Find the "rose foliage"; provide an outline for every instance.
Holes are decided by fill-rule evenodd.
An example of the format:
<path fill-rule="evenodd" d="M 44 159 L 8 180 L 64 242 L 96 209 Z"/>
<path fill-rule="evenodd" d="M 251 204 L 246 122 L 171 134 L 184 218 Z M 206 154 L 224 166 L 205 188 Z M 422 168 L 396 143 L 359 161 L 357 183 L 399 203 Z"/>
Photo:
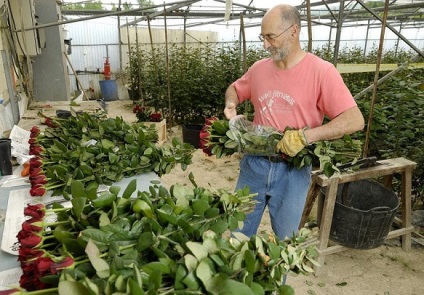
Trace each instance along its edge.
<path fill-rule="evenodd" d="M 235 191 L 207 189 L 197 186 L 191 173 L 192 188 L 175 184 L 169 190 L 153 181 L 148 191 L 136 191 L 136 180 L 131 181 L 120 195 L 120 187 L 111 186 L 109 191 L 100 193 L 97 199 L 91 200 L 87 197 L 80 181 L 72 180 L 72 208 L 67 208 L 55 202 L 50 209 L 42 205 L 30 205 L 24 211 L 28 218 L 18 235 L 20 243 L 19 258 L 23 271 L 20 283 L 22 288 L 10 291 L 15 295 L 23 293 L 46 294 L 54 292 L 64 295 L 85 294 L 277 294 L 294 294 L 290 286 L 281 284 L 284 274 L 307 274 L 313 271 L 310 265 L 315 264 L 316 250 L 308 238 L 310 231 L 302 228 L 297 235 L 281 240 L 271 234 L 248 237 L 236 232 L 231 236 L 225 233 L 241 226 L 247 212 L 251 211 L 254 204 L 253 196 L 247 188 Z"/>
<path fill-rule="evenodd" d="M 361 141 L 352 139 L 349 135 L 345 135 L 343 138 L 329 141 L 320 141 L 307 146 L 294 157 L 290 157 L 284 154 L 275 152 L 278 141 L 282 139 L 283 133 L 270 126 L 266 126 L 254 125 L 250 122 L 246 120 L 239 120 L 234 123 L 227 120 L 221 120 L 215 117 L 206 119 L 200 135 L 200 144 L 203 151 L 210 156 L 214 155 L 218 158 L 231 155 L 238 152 L 263 156 L 280 156 L 296 168 L 301 168 L 307 165 L 317 165 L 320 169 L 327 177 L 331 177 L 335 172 L 340 172 L 339 165 L 351 162 L 353 166 L 349 169 L 355 169 L 354 164 L 361 155 L 362 147 Z"/>
<path fill-rule="evenodd" d="M 104 118 L 103 115 L 72 112 L 70 119 L 46 118 L 47 127 L 42 133 L 37 126 L 32 128 L 30 142 L 30 154 L 34 156 L 30 161 L 30 174 L 31 188 L 30 192 L 32 196 L 42 196 L 49 190 L 53 190 L 53 195 L 64 195 L 68 200 L 72 181 L 77 180 L 84 185 L 87 194 L 93 199 L 100 184 L 109 185 L 124 178 L 153 171 L 160 176 L 171 171 L 179 163 L 184 171 L 191 162 L 194 149 L 189 145 L 181 142 L 177 139 L 173 139 L 171 143 L 160 146 L 154 145 L 158 138 L 157 131 L 153 125 L 149 126 L 139 123 L 129 124 L 120 117 L 112 118 Z"/>

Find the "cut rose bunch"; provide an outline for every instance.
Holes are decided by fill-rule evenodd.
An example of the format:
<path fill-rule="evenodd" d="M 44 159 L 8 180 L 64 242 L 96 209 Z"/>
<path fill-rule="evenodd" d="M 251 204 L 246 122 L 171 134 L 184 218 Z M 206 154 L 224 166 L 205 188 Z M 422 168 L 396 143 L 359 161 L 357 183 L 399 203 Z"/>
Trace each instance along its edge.
<path fill-rule="evenodd" d="M 316 250 L 309 238 L 310 231 L 302 228 L 298 234 L 283 240 L 270 234 L 248 237 L 234 231 L 232 236 L 222 234 L 242 226 L 246 214 L 252 210 L 254 203 L 253 196 L 247 188 L 235 191 L 223 189 L 213 190 L 197 186 L 191 173 L 190 175 L 194 188 L 176 184 L 169 189 L 154 183 L 147 191 L 139 191 L 133 196 L 137 186 L 135 180 L 131 181 L 121 195 L 119 187 L 112 186 L 108 191 L 100 193 L 92 200 L 85 197 L 81 182 L 73 181 L 71 192 L 72 196 L 72 208 L 66 208 L 55 202 L 51 209 L 41 205 L 29 205 L 23 210 L 28 219 L 18 236 L 20 242 L 19 259 L 23 272 L 20 282 L 21 290 L 10 290 L 10 294 L 24 294 L 26 289 L 31 294 L 47 294 L 54 292 L 64 295 L 83 294 L 243 294 L 251 295 L 262 294 L 291 294 L 293 288 L 281 284 L 284 274 L 307 274 L 312 272 L 311 265 L 315 264 Z"/>
<path fill-rule="evenodd" d="M 95 194 L 97 187 L 102 184 L 109 185 L 126 177 L 153 171 L 159 175 L 167 174 L 179 163 L 184 171 L 190 163 L 194 150 L 190 145 L 182 143 L 175 137 L 170 143 L 158 147 L 155 143 L 159 137 L 155 126 L 147 126 L 141 123 L 128 124 L 120 117 L 113 119 L 98 114 L 78 113 L 71 111 L 72 116 L 66 119 L 41 117 L 49 119 L 50 125 L 42 133 L 38 127 L 32 127 L 30 134 L 30 154 L 34 156 L 30 161 L 29 178 L 31 182 L 30 195 L 35 196 L 42 196 L 48 191 L 53 191 L 52 195 L 63 195 L 69 198 L 70 186 L 73 180 L 79 180 L 84 186 L 90 195 Z"/>
<path fill-rule="evenodd" d="M 231 125 L 229 120 L 222 120 L 215 117 L 206 119 L 200 135 L 200 145 L 205 154 L 210 156 L 214 155 L 218 158 L 231 155 L 238 152 L 257 155 L 268 156 L 278 156 L 282 157 L 290 164 L 299 169 L 307 165 L 316 164 L 327 177 L 331 177 L 336 171 L 340 171 L 338 166 L 345 163 L 354 162 L 361 156 L 362 144 L 359 140 L 354 140 L 346 134 L 343 138 L 330 141 L 320 141 L 307 146 L 294 157 L 290 157 L 284 154 L 274 152 L 277 144 L 284 134 L 269 126 L 254 125 L 250 122 L 246 120 L 238 120 L 235 124 Z"/>
<path fill-rule="evenodd" d="M 133 108 L 133 113 L 136 115 L 138 122 L 160 122 L 162 119 L 162 115 L 160 112 L 156 112 L 151 108 L 144 106 L 139 105 L 141 104 L 136 104 Z"/>

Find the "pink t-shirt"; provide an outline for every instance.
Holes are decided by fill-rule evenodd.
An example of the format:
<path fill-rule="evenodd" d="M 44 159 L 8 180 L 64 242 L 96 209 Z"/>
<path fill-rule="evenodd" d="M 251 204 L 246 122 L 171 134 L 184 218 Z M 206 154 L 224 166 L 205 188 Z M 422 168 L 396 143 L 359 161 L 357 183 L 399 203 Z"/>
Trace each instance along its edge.
<path fill-rule="evenodd" d="M 250 99 L 255 108 L 254 124 L 272 126 L 282 131 L 288 126 L 297 129 L 303 128 L 307 126 L 313 128 L 321 125 L 325 114 L 331 119 L 348 109 L 354 107 L 356 103 L 337 70 L 332 64 L 319 58 L 309 52 L 298 64 L 287 70 L 281 70 L 276 67 L 271 59 L 267 58 L 257 62 L 239 79 L 233 83 L 240 102 Z"/>

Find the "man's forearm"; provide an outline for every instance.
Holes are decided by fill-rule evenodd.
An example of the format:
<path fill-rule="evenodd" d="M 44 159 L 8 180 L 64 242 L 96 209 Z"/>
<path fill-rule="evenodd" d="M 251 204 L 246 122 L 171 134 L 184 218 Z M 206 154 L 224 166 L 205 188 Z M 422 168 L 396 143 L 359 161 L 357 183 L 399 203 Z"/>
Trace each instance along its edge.
<path fill-rule="evenodd" d="M 234 104 L 234 106 L 237 106 L 239 102 L 236 90 L 235 89 L 231 84 L 227 89 L 225 93 L 225 103 L 226 107 L 230 105 L 230 104 Z"/>
<path fill-rule="evenodd" d="M 357 107 L 353 107 L 332 120 L 326 124 L 312 129 L 308 129 L 304 131 L 306 138 L 309 143 L 322 140 L 331 140 L 339 138 L 346 134 L 350 134 L 357 131 L 364 129 L 364 119 L 360 111 Z"/>

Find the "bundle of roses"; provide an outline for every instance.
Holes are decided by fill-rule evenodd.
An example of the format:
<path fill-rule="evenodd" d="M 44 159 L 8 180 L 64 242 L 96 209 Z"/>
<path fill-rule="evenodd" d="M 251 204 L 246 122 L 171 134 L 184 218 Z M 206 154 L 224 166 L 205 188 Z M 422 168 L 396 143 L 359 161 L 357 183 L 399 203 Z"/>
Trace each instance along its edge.
<path fill-rule="evenodd" d="M 133 113 L 136 115 L 138 122 L 160 122 L 162 119 L 162 114 L 159 112 L 157 112 L 148 107 L 140 105 L 141 104 L 136 104 L 133 108 Z"/>
<path fill-rule="evenodd" d="M 126 177 L 153 171 L 159 175 L 167 174 L 179 163 L 184 171 L 191 162 L 193 149 L 190 145 L 182 143 L 177 139 L 166 145 L 158 147 L 155 143 L 159 137 L 154 126 L 147 126 L 141 123 L 128 124 L 121 118 L 105 118 L 100 115 L 93 114 L 72 112 L 70 119 L 47 118 L 45 122 L 49 126 L 42 132 L 35 125 L 31 130 L 29 143 L 30 147 L 30 155 L 34 156 L 30 161 L 30 174 L 31 188 L 30 192 L 32 196 L 42 196 L 49 190 L 53 190 L 53 195 L 62 195 L 69 197 L 70 186 L 73 180 L 79 180 L 91 194 L 95 194 L 100 184 L 110 185 Z"/>
<path fill-rule="evenodd" d="M 11 290 L 9 294 L 18 294 L 38 290 L 33 294 L 47 294 L 51 292 L 62 294 L 235 294 L 292 294 L 293 290 L 289 285 L 281 285 L 284 274 L 307 274 L 312 272 L 310 265 L 315 263 L 316 249 L 309 241 L 309 230 L 301 229 L 297 235 L 281 240 L 271 234 L 248 237 L 236 232 L 231 236 L 222 234 L 241 226 L 247 212 L 251 211 L 254 202 L 248 188 L 232 191 L 221 189 L 217 191 L 198 187 L 190 174 L 194 188 L 175 184 L 169 190 L 157 184 L 152 184 L 148 191 L 139 191 L 132 197 L 136 189 L 136 181 L 132 180 L 119 198 L 118 194 L 121 188 L 113 186 L 92 200 L 86 196 L 81 183 L 73 180 L 72 191 L 72 208 L 65 208 L 56 202 L 51 209 L 41 205 L 29 206 L 24 210 L 29 219 L 23 225 L 18 237 L 20 243 L 19 258 L 23 271 L 20 283 L 21 290 Z M 54 214 L 56 218 L 51 222 L 46 221 L 46 216 Z"/>
<path fill-rule="evenodd" d="M 205 154 L 210 156 L 214 155 L 218 158 L 231 155 L 238 152 L 260 155 L 277 155 L 282 157 L 290 164 L 299 169 L 307 165 L 313 164 L 319 166 L 320 170 L 329 178 L 336 172 L 340 172 L 339 166 L 346 163 L 355 162 L 361 155 L 362 149 L 362 145 L 361 141 L 352 139 L 349 135 L 345 135 L 343 138 L 329 141 L 319 141 L 305 147 L 295 157 L 290 157 L 284 154 L 274 152 L 275 148 L 279 140 L 281 140 L 284 134 L 269 126 L 254 126 L 254 128 L 246 128 L 246 126 L 238 126 L 232 129 L 228 120 L 221 120 L 213 116 L 212 118 L 206 119 L 200 135 L 200 145 Z M 239 122 L 246 124 L 245 120 Z M 349 169 L 354 169 L 354 166 Z"/>

